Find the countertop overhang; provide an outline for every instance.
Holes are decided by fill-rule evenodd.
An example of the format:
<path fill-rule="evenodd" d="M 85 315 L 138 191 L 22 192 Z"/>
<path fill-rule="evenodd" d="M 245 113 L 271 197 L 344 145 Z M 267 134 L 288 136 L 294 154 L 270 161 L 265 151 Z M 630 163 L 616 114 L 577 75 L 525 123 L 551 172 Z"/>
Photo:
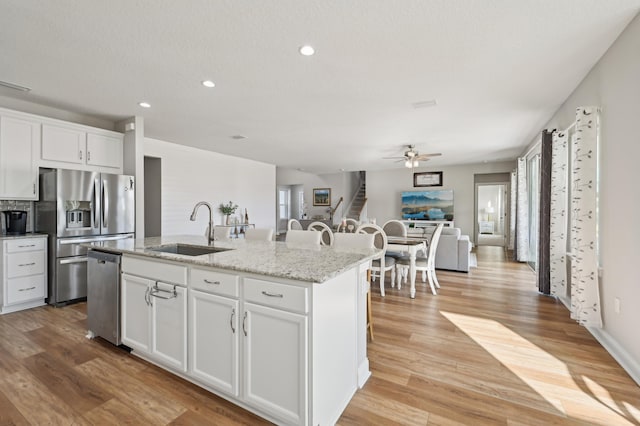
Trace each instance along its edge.
<path fill-rule="evenodd" d="M 208 246 L 206 237 L 190 235 L 178 235 L 147 238 L 143 239 L 129 239 L 89 243 L 83 245 L 101 251 L 140 256 L 195 265 L 263 275 L 315 283 L 322 283 L 361 263 L 380 256 L 381 251 L 377 249 L 361 249 L 300 245 L 283 242 L 263 241 L 248 241 L 244 239 L 237 239 L 222 241 L 214 241 L 211 246 L 230 250 L 196 256 L 191 256 L 155 251 L 151 249 L 161 246 L 175 243 L 191 245 Z"/>

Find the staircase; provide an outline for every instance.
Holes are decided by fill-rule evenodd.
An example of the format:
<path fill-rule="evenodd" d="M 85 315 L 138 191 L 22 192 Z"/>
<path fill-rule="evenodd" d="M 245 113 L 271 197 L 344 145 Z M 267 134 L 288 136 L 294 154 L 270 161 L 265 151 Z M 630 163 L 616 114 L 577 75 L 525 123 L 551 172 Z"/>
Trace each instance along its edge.
<path fill-rule="evenodd" d="M 360 173 L 360 184 L 356 193 L 352 201 L 348 212 L 347 217 L 360 221 L 361 219 L 362 213 L 367 201 L 366 194 L 366 172 L 362 171 Z"/>

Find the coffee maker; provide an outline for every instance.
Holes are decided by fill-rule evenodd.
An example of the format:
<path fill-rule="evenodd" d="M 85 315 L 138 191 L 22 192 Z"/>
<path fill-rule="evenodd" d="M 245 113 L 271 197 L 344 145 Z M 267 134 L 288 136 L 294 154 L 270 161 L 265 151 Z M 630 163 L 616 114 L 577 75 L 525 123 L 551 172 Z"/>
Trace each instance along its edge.
<path fill-rule="evenodd" d="M 27 213 L 26 211 L 18 210 L 8 210 L 2 212 L 4 215 L 5 223 L 6 235 L 22 235 L 26 233 Z"/>

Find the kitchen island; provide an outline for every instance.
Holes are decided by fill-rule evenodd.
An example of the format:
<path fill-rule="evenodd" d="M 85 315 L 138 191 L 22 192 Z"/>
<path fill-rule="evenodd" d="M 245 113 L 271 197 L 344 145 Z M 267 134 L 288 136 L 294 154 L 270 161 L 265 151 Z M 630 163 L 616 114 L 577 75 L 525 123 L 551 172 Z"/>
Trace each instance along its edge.
<path fill-rule="evenodd" d="M 212 249 L 203 236 L 176 236 L 134 240 L 106 241 L 94 245 L 92 249 L 122 254 L 121 305 L 122 342 L 133 349 L 133 353 L 278 424 L 326 425 L 335 423 L 357 389 L 363 385 L 370 375 L 366 349 L 366 295 L 368 288 L 366 273 L 372 258 L 380 253 L 376 249 L 342 251 L 329 247 L 294 246 L 281 242 L 235 240 L 214 242 Z M 202 249 L 222 250 L 207 254 L 199 254 Z"/>

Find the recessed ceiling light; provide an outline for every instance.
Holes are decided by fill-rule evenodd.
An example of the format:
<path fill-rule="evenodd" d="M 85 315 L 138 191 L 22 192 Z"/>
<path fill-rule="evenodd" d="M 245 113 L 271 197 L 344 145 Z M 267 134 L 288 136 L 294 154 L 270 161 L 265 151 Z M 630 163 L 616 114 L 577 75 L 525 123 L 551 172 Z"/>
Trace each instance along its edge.
<path fill-rule="evenodd" d="M 149 108 L 152 106 L 147 102 L 139 102 L 138 106 L 145 108 Z"/>
<path fill-rule="evenodd" d="M 314 55 L 315 51 L 315 50 L 312 46 L 308 45 L 304 45 L 299 48 L 299 52 L 304 56 L 310 56 Z"/>
<path fill-rule="evenodd" d="M 213 81 L 209 80 L 204 80 L 206 81 L 202 81 L 202 85 L 208 88 L 211 88 L 215 87 L 215 83 Z"/>

